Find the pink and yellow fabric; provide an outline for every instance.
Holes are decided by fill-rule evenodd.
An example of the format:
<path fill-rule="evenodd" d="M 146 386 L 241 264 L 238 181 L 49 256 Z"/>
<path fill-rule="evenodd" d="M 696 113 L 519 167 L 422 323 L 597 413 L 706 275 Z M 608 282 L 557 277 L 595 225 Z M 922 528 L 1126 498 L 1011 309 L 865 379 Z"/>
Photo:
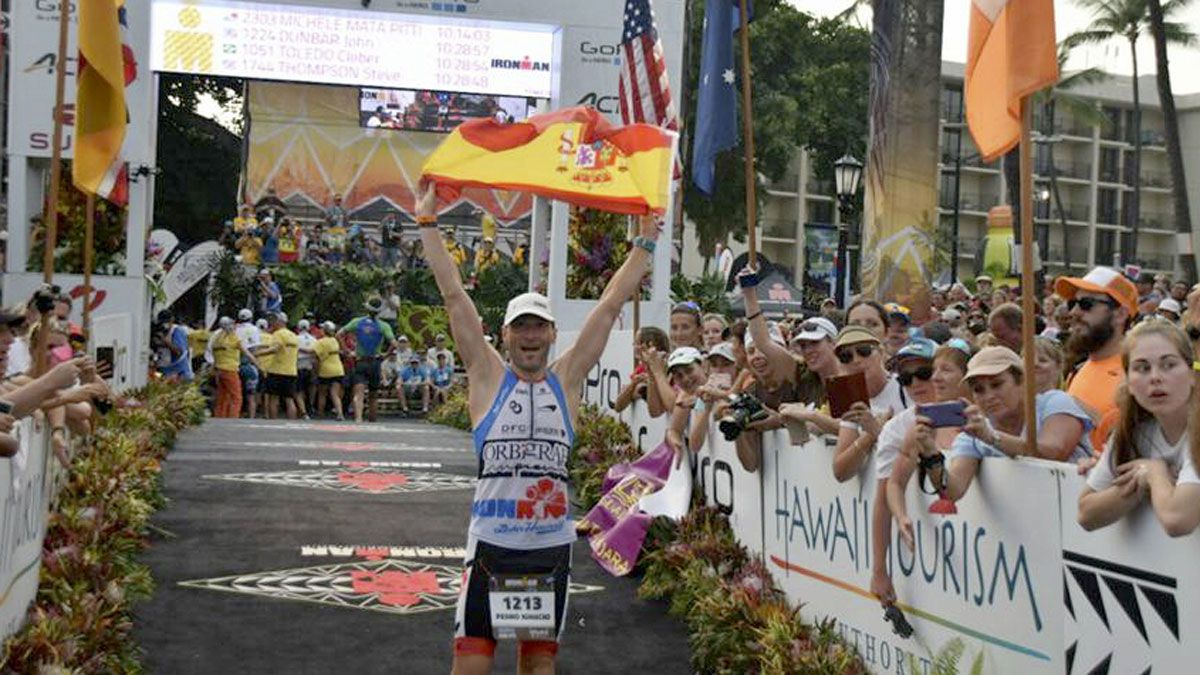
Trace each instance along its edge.
<path fill-rule="evenodd" d="M 490 118 L 465 122 L 444 140 L 422 167 L 422 179 L 436 181 L 441 200 L 454 200 L 464 187 L 483 187 L 522 191 L 590 208 L 625 214 L 662 214 L 667 210 L 676 138 L 675 132 L 647 124 L 613 125 L 592 107 L 578 106 L 532 117 L 520 123 L 502 124 Z"/>

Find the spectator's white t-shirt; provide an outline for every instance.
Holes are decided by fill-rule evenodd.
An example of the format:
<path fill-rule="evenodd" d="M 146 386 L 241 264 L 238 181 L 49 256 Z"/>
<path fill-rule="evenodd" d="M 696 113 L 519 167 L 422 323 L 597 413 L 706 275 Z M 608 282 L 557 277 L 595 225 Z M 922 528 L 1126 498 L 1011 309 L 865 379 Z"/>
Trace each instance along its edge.
<path fill-rule="evenodd" d="M 1089 434 L 1095 426 L 1091 417 L 1072 396 L 1060 390 L 1051 390 L 1037 395 L 1035 399 L 1036 429 L 1039 433 L 1047 419 L 1055 415 L 1066 415 L 1077 419 L 1083 425 L 1083 434 L 1072 453 L 1066 461 L 1074 463 L 1080 459 L 1092 456 L 1092 451 Z M 952 458 L 963 457 L 981 459 L 991 457 L 1002 458 L 1009 457 L 998 449 L 966 433 L 962 433 L 955 440 L 951 449 Z M 1024 437 L 1024 429 L 1020 435 Z"/>
<path fill-rule="evenodd" d="M 10 377 L 21 374 L 27 373 L 32 367 L 32 358 L 27 339 L 23 337 L 17 337 L 11 344 L 8 351 L 5 377 Z"/>
<path fill-rule="evenodd" d="M 455 365 L 454 353 L 450 350 L 446 349 L 439 349 L 435 347 L 432 347 L 427 350 L 426 359 L 428 363 L 431 367 L 437 367 L 438 364 L 437 357 L 439 353 L 446 355 L 446 364 L 453 369 Z"/>
<path fill-rule="evenodd" d="M 314 352 L 299 351 L 297 359 L 297 370 L 310 370 L 316 367 L 316 356 Z M 314 350 L 317 342 L 317 338 L 306 331 L 297 334 L 298 345 L 301 349 Z"/>
<path fill-rule="evenodd" d="M 246 322 L 237 324 L 235 332 L 242 344 L 247 350 L 251 350 L 261 344 L 261 333 L 257 326 L 252 323 Z"/>
<path fill-rule="evenodd" d="M 897 379 L 890 375 L 884 387 L 876 396 L 870 398 L 870 408 L 876 417 L 882 419 L 896 416 L 907 408 L 909 403 Z M 861 427 L 850 422 L 843 421 L 839 424 L 845 428 L 857 429 L 861 434 Z"/>
<path fill-rule="evenodd" d="M 1177 476 L 1177 483 L 1200 483 L 1191 459 L 1189 444 L 1190 436 L 1186 430 L 1174 444 L 1170 444 L 1165 437 L 1157 420 L 1151 419 L 1140 424 L 1134 432 L 1135 446 L 1140 457 L 1150 459 L 1161 459 L 1167 464 L 1172 474 Z M 1111 436 L 1098 462 L 1088 475 L 1087 484 L 1090 489 L 1096 492 L 1103 491 L 1112 485 L 1115 479 L 1112 463 L 1113 440 Z"/>
<path fill-rule="evenodd" d="M 877 480 L 884 480 L 890 477 L 894 463 L 903 448 L 904 439 L 916 422 L 916 407 L 904 410 L 885 423 L 880 432 L 874 457 Z"/>

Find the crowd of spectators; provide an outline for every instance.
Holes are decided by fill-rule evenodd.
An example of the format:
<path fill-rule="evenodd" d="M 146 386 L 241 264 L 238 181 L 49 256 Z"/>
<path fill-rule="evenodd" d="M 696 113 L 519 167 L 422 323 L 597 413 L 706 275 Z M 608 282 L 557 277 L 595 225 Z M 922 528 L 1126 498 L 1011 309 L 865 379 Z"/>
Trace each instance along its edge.
<path fill-rule="evenodd" d="M 885 561 L 894 523 L 907 546 L 915 545 L 904 494 L 915 487 L 940 497 L 935 507 L 948 511 L 968 492 L 985 459 L 1029 456 L 1048 461 L 1073 463 L 1088 481 L 1079 503 L 1079 522 L 1088 529 L 1109 525 L 1142 504 L 1150 506 L 1169 535 L 1189 534 L 1200 525 L 1200 437 L 1188 428 L 1197 411 L 1195 355 L 1200 336 L 1200 287 L 1149 276 L 1132 279 L 1111 268 L 1097 267 L 1083 277 L 1047 278 L 1037 306 L 1034 373 L 1024 371 L 1020 289 L 996 285 L 986 276 L 976 279 L 973 294 L 962 283 L 932 292 L 932 313 L 920 321 L 905 307 L 857 298 L 844 310 L 827 301 L 815 315 L 768 321 L 755 294 L 758 275 L 746 269 L 737 277 L 745 299 L 745 319 L 703 314 L 694 302 L 674 305 L 667 331 L 648 325 L 639 330 L 635 370 L 614 404 L 619 411 L 641 398 L 652 416 L 669 416 L 667 440 L 679 454 L 698 449 L 715 429 L 734 444 L 744 470 L 759 470 L 763 430 L 787 428 L 796 443 L 824 433 L 836 447 L 831 473 L 843 482 L 874 468 L 873 561 L 872 591 L 888 606 L 896 599 Z M 1037 390 L 1034 419 L 1025 419 L 1024 378 L 1034 378 Z M 1025 425 L 1035 425 L 1036 445 L 1027 447 Z"/>
<path fill-rule="evenodd" d="M 433 404 L 444 401 L 456 380 L 455 357 L 445 334 L 437 334 L 425 350 L 419 350 L 406 334 L 398 333 L 395 326 L 397 297 L 390 292 L 385 299 L 374 295 L 368 299 L 362 315 L 341 326 L 309 315 L 292 323 L 279 306 L 264 305 L 257 314 L 249 308 L 240 309 L 236 319 L 222 316 L 212 332 L 199 323 L 191 328 L 176 322 L 170 311 L 161 312 L 155 322 L 153 345 L 158 374 L 187 382 L 198 380 L 212 395 L 212 416 L 224 418 L 249 417 L 304 419 L 330 417 L 341 420 L 351 415 L 357 422 L 376 419 L 378 398 L 390 395 L 397 399 L 402 413 L 426 413 Z M 272 284 L 269 273 L 263 276 L 264 284 Z"/>
<path fill-rule="evenodd" d="M 319 219 L 302 221 L 289 213 L 289 208 L 278 196 L 274 188 L 270 188 L 257 203 L 242 205 L 236 217 L 225 222 L 218 240 L 225 248 L 236 253 L 243 264 L 251 267 L 268 266 L 301 262 L 320 265 L 354 263 L 398 269 L 424 268 L 425 262 L 419 237 L 405 237 L 404 227 L 396 213 L 389 213 L 371 227 L 350 218 L 340 195 L 335 194 Z M 527 264 L 528 244 L 523 235 L 517 235 L 509 244 L 511 255 L 500 253 L 494 234 L 488 233 L 464 242 L 454 227 L 444 230 L 444 237 L 452 256 L 460 268 L 478 273 L 500 262 L 503 256 L 509 257 L 518 267 Z"/>
<path fill-rule="evenodd" d="M 72 298 L 53 286 L 44 286 L 36 291 L 25 303 L 0 309 L 0 369 L 5 374 L 0 386 L 0 456 L 20 461 L 29 460 L 16 434 L 18 420 L 31 416 L 49 430 L 52 450 L 64 468 L 69 465 L 73 443 L 86 443 L 90 437 L 95 414 L 105 414 L 115 405 L 133 405 L 120 399 L 105 380 L 112 376 L 112 363 L 97 363 L 85 354 L 86 340 L 82 327 L 70 320 L 73 303 Z"/>

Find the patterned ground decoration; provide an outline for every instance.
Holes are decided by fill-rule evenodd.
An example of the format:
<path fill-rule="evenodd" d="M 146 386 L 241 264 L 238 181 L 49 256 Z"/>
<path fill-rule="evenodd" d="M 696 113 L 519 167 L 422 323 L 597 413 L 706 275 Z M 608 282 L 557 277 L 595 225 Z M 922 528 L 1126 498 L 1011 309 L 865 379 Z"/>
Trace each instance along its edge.
<path fill-rule="evenodd" d="M 394 469 L 365 466 L 346 466 L 328 469 L 205 475 L 205 479 L 233 481 L 312 488 L 346 492 L 358 492 L 374 494 L 391 494 L 466 489 L 475 487 L 476 479 L 469 476 L 439 473 L 398 471 Z"/>
<path fill-rule="evenodd" d="M 399 614 L 410 614 L 453 608 L 461 587 L 462 567 L 392 559 L 384 559 L 271 571 L 207 579 L 180 581 L 179 586 L 252 595 Z M 572 583 L 569 591 L 574 594 L 601 591 L 603 587 Z"/>

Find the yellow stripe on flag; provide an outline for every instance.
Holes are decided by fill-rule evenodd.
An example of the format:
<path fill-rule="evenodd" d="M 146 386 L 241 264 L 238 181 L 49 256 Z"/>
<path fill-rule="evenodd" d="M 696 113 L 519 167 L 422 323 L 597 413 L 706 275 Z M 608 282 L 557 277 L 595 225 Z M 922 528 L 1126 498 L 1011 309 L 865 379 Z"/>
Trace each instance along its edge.
<path fill-rule="evenodd" d="M 1052 0 L 972 0 L 969 33 L 969 42 L 964 94 L 968 127 L 984 161 L 989 162 L 1004 154 L 1019 142 L 1021 127 L 1020 111 L 1023 98 L 1057 82 L 1059 76 L 1055 40 L 1055 14 Z"/>
<path fill-rule="evenodd" d="M 126 132 L 127 112 L 124 93 L 124 63 L 118 9 L 120 0 L 79 0 L 78 37 L 81 65 L 78 77 L 75 125 L 76 135 L 73 169 L 73 180 L 78 188 L 87 193 L 104 195 L 100 187 L 115 174 Z"/>

